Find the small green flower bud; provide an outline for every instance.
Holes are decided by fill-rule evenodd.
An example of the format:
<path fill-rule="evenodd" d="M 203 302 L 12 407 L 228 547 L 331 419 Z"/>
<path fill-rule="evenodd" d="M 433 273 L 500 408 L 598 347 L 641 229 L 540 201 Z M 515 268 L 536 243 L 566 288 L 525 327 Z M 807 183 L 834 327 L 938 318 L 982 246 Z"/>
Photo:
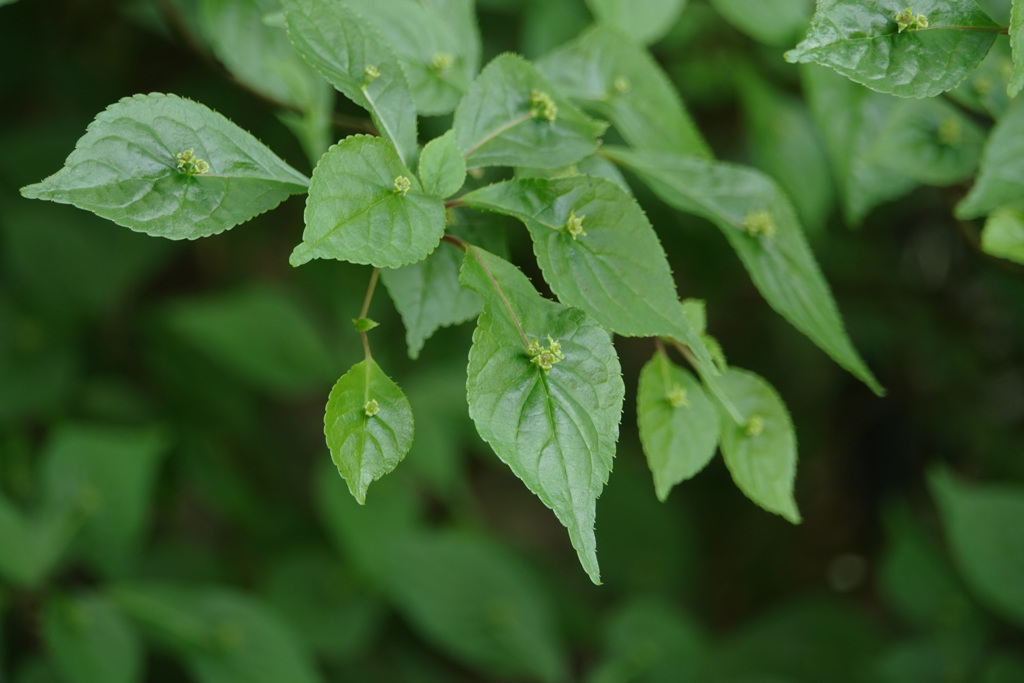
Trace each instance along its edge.
<path fill-rule="evenodd" d="M 407 177 L 399 175 L 394 182 L 394 192 L 403 196 L 406 195 L 411 187 L 411 181 Z"/>
<path fill-rule="evenodd" d="M 776 225 L 773 217 L 770 211 L 766 210 L 758 210 L 747 213 L 743 221 L 743 229 L 750 235 L 755 237 L 759 235 L 764 235 L 769 240 L 774 237 L 776 230 Z"/>
<path fill-rule="evenodd" d="M 631 82 L 626 76 L 617 76 L 613 82 L 613 87 L 616 93 L 622 95 L 628 93 L 631 89 Z"/>
<path fill-rule="evenodd" d="M 765 427 L 763 418 L 757 414 L 751 416 L 746 427 L 746 432 L 748 436 L 755 437 L 761 434 Z"/>
<path fill-rule="evenodd" d="M 585 236 L 587 235 L 582 226 L 585 215 L 576 216 L 574 211 L 571 211 L 565 227 L 570 236 L 575 240 L 580 236 Z"/>
<path fill-rule="evenodd" d="M 908 29 L 913 30 L 927 28 L 929 24 L 927 17 L 923 14 L 915 14 L 912 7 L 909 6 L 900 12 L 894 14 L 894 18 L 897 23 L 899 34 Z"/>
<path fill-rule="evenodd" d="M 962 139 L 962 128 L 960 122 L 957 118 L 950 116 L 942 120 L 937 130 L 937 138 L 942 145 L 953 147 L 959 145 Z"/>
<path fill-rule="evenodd" d="M 673 408 L 685 407 L 690 405 L 687 395 L 686 389 L 676 383 L 667 393 L 667 399 Z"/>
<path fill-rule="evenodd" d="M 377 67 L 371 64 L 365 67 L 363 78 L 362 87 L 365 87 L 381 76 L 381 73 Z"/>
<path fill-rule="evenodd" d="M 436 72 L 442 72 L 452 67 L 454 63 L 454 56 L 445 52 L 436 52 L 432 59 L 430 69 Z"/>
<path fill-rule="evenodd" d="M 543 370 L 545 374 L 549 373 L 552 367 L 564 358 L 560 343 L 548 335 L 548 346 L 542 346 L 535 338 L 527 347 L 527 354 L 530 358 L 531 363 L 535 364 Z"/>
<path fill-rule="evenodd" d="M 367 417 L 373 417 L 379 413 L 380 409 L 378 402 L 374 399 L 369 399 L 364 405 L 364 412 Z"/>
<path fill-rule="evenodd" d="M 177 162 L 177 170 L 182 173 L 188 176 L 207 174 L 210 170 L 209 164 L 204 160 L 195 156 L 194 149 L 189 149 L 174 155 Z"/>

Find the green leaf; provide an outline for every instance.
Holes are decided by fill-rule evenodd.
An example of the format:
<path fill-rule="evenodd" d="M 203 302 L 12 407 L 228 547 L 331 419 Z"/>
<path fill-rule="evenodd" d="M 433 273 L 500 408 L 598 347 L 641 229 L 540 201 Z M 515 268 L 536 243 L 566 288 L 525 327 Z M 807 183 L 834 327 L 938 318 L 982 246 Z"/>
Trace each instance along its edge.
<path fill-rule="evenodd" d="M 422 183 L 424 192 L 445 198 L 457 192 L 463 185 L 466 175 L 466 165 L 456 140 L 454 131 L 450 130 L 444 135 L 429 142 L 424 148 L 419 160 L 419 176 Z"/>
<path fill-rule="evenodd" d="M 1002 207 L 992 212 L 986 222 L 981 235 L 981 248 L 987 253 L 997 257 L 1004 258 L 1024 264 L 1024 210 L 1012 207 Z"/>
<path fill-rule="evenodd" d="M 386 375 L 372 358 L 367 358 L 354 366 L 338 380 L 332 389 L 327 403 L 324 422 L 325 436 L 334 462 L 356 500 L 363 505 L 369 484 L 396 468 L 411 447 L 413 435 L 413 416 L 410 404 L 401 389 Z"/>
<path fill-rule="evenodd" d="M 601 24 L 617 28 L 638 42 L 648 44 L 657 41 L 669 31 L 687 4 L 687 0 L 586 0 L 597 21 Z"/>
<path fill-rule="evenodd" d="M 293 266 L 299 266 L 314 258 L 331 258 L 381 267 L 396 267 L 421 260 L 436 248 L 444 231 L 445 215 L 443 199 L 422 190 L 419 182 L 385 140 L 373 136 L 358 135 L 347 138 L 326 153 L 314 171 L 307 200 L 303 241 L 292 253 L 290 261 Z"/>
<path fill-rule="evenodd" d="M 956 207 L 956 216 L 965 220 L 985 215 L 1002 206 L 1024 209 L 1024 131 L 1024 99 L 1016 99 L 1004 116 L 994 126 L 984 147 L 978 177 L 970 192 Z"/>
<path fill-rule="evenodd" d="M 555 167 L 573 163 L 593 153 L 597 147 L 597 138 L 605 129 L 605 125 L 588 117 L 560 93 L 528 62 L 513 54 L 502 54 L 485 67 L 455 111 L 454 128 L 460 148 L 469 168 L 488 166 L 514 166 Z"/>
<path fill-rule="evenodd" d="M 259 601 L 236 592 L 220 588 L 195 589 L 162 582 L 141 582 L 114 586 L 109 592 L 112 600 L 126 614 L 143 625 L 156 638 L 181 659 L 192 676 L 200 683 L 282 683 L 319 683 L 323 680 L 316 670 L 310 657 L 293 632 Z"/>
<path fill-rule="evenodd" d="M 1019 626 L 1024 625 L 1024 583 L 1020 579 L 1024 574 L 1024 489 L 1019 486 L 967 484 L 944 470 L 938 469 L 930 474 L 929 481 L 954 558 L 962 576 L 975 594 L 994 611 Z"/>
<path fill-rule="evenodd" d="M 514 177 L 519 178 L 561 178 L 581 175 L 590 175 L 604 178 L 613 182 L 632 196 L 632 191 L 621 172 L 614 164 L 600 156 L 596 154 L 585 158 L 579 162 L 562 167 L 548 168 L 541 168 L 518 166 L 514 168 Z"/>
<path fill-rule="evenodd" d="M 496 677 L 548 681 L 564 681 L 565 669 L 552 607 L 522 562 L 504 547 L 484 537 L 457 532 L 434 532 L 405 537 L 391 544 L 387 569 L 382 577 L 385 591 L 394 606 L 426 640 L 471 667 Z"/>
<path fill-rule="evenodd" d="M 659 500 L 664 502 L 675 485 L 694 476 L 703 469 L 714 456 L 718 444 L 719 420 L 715 407 L 706 395 L 701 385 L 689 372 L 670 362 L 664 352 L 658 352 L 641 370 L 637 395 L 637 412 L 639 435 Z"/>
<path fill-rule="evenodd" d="M 872 152 L 875 137 L 897 106 L 898 100 L 860 86 L 826 68 L 810 65 L 802 69 L 803 81 L 813 118 L 822 134 L 841 196 L 843 212 L 849 225 L 859 225 L 870 210 L 883 202 L 897 198 L 910 191 L 915 185 L 913 180 L 880 165 Z"/>
<path fill-rule="evenodd" d="M 307 191 L 308 180 L 276 156 L 257 139 L 217 113 L 200 104 L 176 96 L 156 93 L 125 98 L 98 114 L 60 171 L 39 183 L 21 188 L 22 196 L 75 205 L 133 230 L 172 239 L 191 239 L 220 233 L 277 206 L 290 195 Z M 209 165 L 206 174 L 200 161 Z"/>
<path fill-rule="evenodd" d="M 613 27 L 594 27 L 538 62 L 538 69 L 563 92 L 612 122 L 615 128 L 632 147 L 711 158 L 710 149 L 686 111 L 674 85 L 648 52 Z"/>
<path fill-rule="evenodd" d="M 405 73 L 393 49 L 376 29 L 345 3 L 328 0 L 282 0 L 289 37 L 296 51 L 344 95 L 357 105 L 367 110 L 381 135 L 394 146 L 403 164 L 411 163 L 417 151 L 416 112 Z"/>
<path fill-rule="evenodd" d="M 1009 35 L 1013 59 L 1013 67 L 1006 94 L 1011 98 L 1015 97 L 1024 87 L 1024 3 L 1020 0 L 1014 0 L 1011 10 L 1010 17 Z"/>
<path fill-rule="evenodd" d="M 712 0 L 711 4 L 717 12 L 731 24 L 754 39 L 773 47 L 788 47 L 806 27 L 814 9 L 814 0 L 760 0 L 753 2 L 746 0 Z"/>
<path fill-rule="evenodd" d="M 834 69 L 852 80 L 878 91 L 905 97 L 931 97 L 953 88 L 978 66 L 995 41 L 999 27 L 971 0 L 918 0 L 912 7 L 903 0 L 819 0 L 807 38 L 784 56 L 788 62 L 814 62 Z M 913 22 L 901 30 L 896 16 L 908 11 Z"/>
<path fill-rule="evenodd" d="M 1005 112 L 1011 101 L 1007 94 L 1013 68 L 1010 41 L 997 40 L 982 63 L 956 88 L 949 92 L 949 97 L 955 102 L 967 108 L 998 120 Z"/>
<path fill-rule="evenodd" d="M 48 650 L 64 679 L 70 683 L 132 683 L 142 680 L 143 651 L 138 637 L 130 623 L 104 598 L 98 595 L 75 597 L 58 595 L 49 596 L 44 606 L 42 617 L 42 630 Z"/>
<path fill-rule="evenodd" d="M 468 88 L 479 67 L 480 41 L 472 0 L 392 0 L 382 3 L 377 0 L 346 0 L 346 4 L 361 15 L 388 40 L 401 61 L 417 112 L 426 115 L 439 115 L 452 112 Z"/>
<path fill-rule="evenodd" d="M 533 240 L 535 253 L 545 279 L 562 302 L 581 309 L 608 329 L 626 336 L 672 336 L 682 340 L 681 327 L 688 326 L 682 314 L 668 262 L 658 239 L 643 211 L 632 197 L 611 181 L 589 176 L 574 176 L 560 179 L 529 178 L 512 180 L 484 187 L 463 196 L 462 201 L 470 207 L 514 216 L 526 225 Z"/>
<path fill-rule="evenodd" d="M 805 106 L 800 100 L 787 95 L 750 69 L 740 73 L 740 93 L 755 165 L 773 177 L 792 200 L 801 221 L 809 233 L 817 233 L 824 228 L 834 202 L 833 183 L 824 146 Z M 760 7 L 760 3 L 744 3 L 745 7 Z"/>
<path fill-rule="evenodd" d="M 800 523 L 801 519 L 793 494 L 797 459 L 797 449 L 794 428 L 786 407 L 770 384 L 754 373 L 730 367 L 718 380 L 731 406 L 718 405 L 722 413 L 720 442 L 723 457 L 735 483 L 748 498 L 766 510 L 778 514 L 794 524 Z"/>
<path fill-rule="evenodd" d="M 77 500 L 71 505 L 51 501 L 30 515 L 25 515 L 0 493 L 0 548 L 17 548 L 18 552 L 0 552 L 0 574 L 17 586 L 31 587 L 40 583 L 57 565 L 80 527 L 83 516 L 83 512 Z"/>
<path fill-rule="evenodd" d="M 942 99 L 935 98 L 926 100 L 902 100 L 897 103 L 880 129 L 876 131 L 869 158 L 874 165 L 887 168 L 923 184 L 943 186 L 954 184 L 973 177 L 986 135 L 984 130 L 956 107 Z"/>
<path fill-rule="evenodd" d="M 177 301 L 165 307 L 162 316 L 165 328 L 178 340 L 182 340 L 200 354 L 254 385 L 273 393 L 297 393 L 321 385 L 335 376 L 337 363 L 320 332 L 309 315 L 299 307 L 294 299 L 281 290 L 264 285 L 253 286 L 207 296 L 199 299 Z"/>
<path fill-rule="evenodd" d="M 753 169 L 736 165 L 648 152 L 638 153 L 606 147 L 605 154 L 636 172 L 654 192 L 671 206 L 709 219 L 721 229 L 740 258 L 758 289 L 773 308 L 845 368 L 879 394 L 884 392 L 849 340 L 831 292 L 816 262 L 789 201 L 770 178 Z"/>
<path fill-rule="evenodd" d="M 624 392 L 618 360 L 608 334 L 580 311 L 543 299 L 517 267 L 482 250 L 470 247 L 462 271 L 462 281 L 485 300 L 470 353 L 467 388 L 470 412 L 480 434 L 505 464 L 552 510 L 567 529 L 581 563 L 594 583 L 600 583 L 594 532 L 597 499 L 611 470 Z M 523 335 L 529 340 L 544 340 L 543 348 L 556 357 L 554 345 L 560 345 L 562 359 L 549 364 L 550 372 L 543 370 L 544 354 L 530 356 Z"/>
<path fill-rule="evenodd" d="M 165 434 L 160 429 L 98 426 L 87 424 L 67 424 L 55 430 L 42 455 L 44 480 L 48 495 L 69 506 L 86 501 L 88 517 L 80 533 L 82 552 L 106 576 L 122 575 L 130 570 L 137 556 L 147 526 L 149 511 L 160 462 L 170 445 Z"/>

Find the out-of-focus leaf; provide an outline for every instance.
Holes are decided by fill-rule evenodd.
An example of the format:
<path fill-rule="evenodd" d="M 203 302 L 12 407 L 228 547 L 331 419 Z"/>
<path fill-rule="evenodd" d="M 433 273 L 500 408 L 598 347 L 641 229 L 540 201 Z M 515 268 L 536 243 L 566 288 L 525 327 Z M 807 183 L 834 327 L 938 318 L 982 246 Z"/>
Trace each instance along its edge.
<path fill-rule="evenodd" d="M 42 617 L 42 630 L 48 649 L 64 679 L 70 683 L 134 683 L 141 680 L 143 654 L 141 644 L 132 626 L 106 598 L 98 595 L 66 596 L 58 594 L 49 597 L 44 605 Z"/>
<path fill-rule="evenodd" d="M 979 654 L 977 645 L 969 640 L 922 638 L 893 645 L 884 653 L 866 667 L 866 677 L 879 683 L 904 683 L 911 680 L 917 683 L 940 683 L 971 680 L 972 667 Z"/>
<path fill-rule="evenodd" d="M 578 161 L 593 153 L 597 147 L 597 138 L 605 129 L 606 125 L 588 117 L 561 93 L 529 63 L 515 55 L 504 53 L 488 64 L 474 82 L 456 110 L 453 126 L 468 167 L 521 165 L 539 167 L 561 166 Z"/>
<path fill-rule="evenodd" d="M 192 588 L 174 584 L 152 582 L 115 585 L 108 590 L 112 600 L 126 614 L 139 623 L 184 662 L 199 683 L 318 683 L 323 680 L 316 670 L 310 657 L 292 631 L 277 616 L 258 600 L 224 588 Z"/>
<path fill-rule="evenodd" d="M 304 216 L 305 224 L 302 243 L 296 247 L 290 258 L 292 266 L 299 266 L 315 258 L 329 258 L 381 267 L 393 268 L 422 260 L 436 248 L 444 231 L 445 213 L 442 197 L 424 191 L 416 177 L 403 162 L 390 144 L 378 137 L 360 135 L 349 137 L 329 149 L 314 171 Z"/>
<path fill-rule="evenodd" d="M 670 362 L 664 352 L 659 352 L 642 368 L 637 391 L 637 413 L 639 434 L 659 499 L 664 501 L 673 487 L 701 471 L 714 456 L 718 444 L 719 418 L 714 405 L 708 398 L 699 382 L 690 373 Z"/>
<path fill-rule="evenodd" d="M 913 180 L 878 164 L 871 154 L 875 136 L 889 118 L 899 101 L 894 98 L 874 92 L 842 77 L 828 69 L 812 65 L 804 67 L 801 71 L 810 109 L 824 140 L 842 200 L 843 213 L 849 225 L 859 225 L 871 209 L 884 202 L 895 199 L 910 191 L 915 185 Z"/>
<path fill-rule="evenodd" d="M 323 338 L 310 319 L 285 292 L 263 285 L 258 285 L 193 300 L 182 300 L 169 305 L 163 310 L 162 318 L 168 330 L 174 335 L 190 344 L 196 351 L 256 385 L 273 392 L 299 392 L 329 381 L 336 371 L 336 363 Z"/>
<path fill-rule="evenodd" d="M 516 266 L 472 246 L 467 252 L 460 278 L 485 300 L 469 358 L 467 392 L 471 415 L 482 438 L 542 502 L 552 509 L 569 534 L 580 561 L 594 583 L 600 583 L 594 531 L 596 501 L 607 480 L 615 450 L 624 391 L 618 359 L 607 333 L 580 311 L 544 299 Z"/>
<path fill-rule="evenodd" d="M 1009 206 L 1024 210 L 1024 98 L 1014 101 L 1003 117 L 997 122 L 986 141 L 976 182 L 969 193 L 956 207 L 956 215 L 961 218 L 968 219 L 985 215 L 1002 206 Z"/>
<path fill-rule="evenodd" d="M 424 637 L 470 666 L 494 675 L 522 677 L 545 681 L 563 680 L 565 668 L 551 609 L 539 587 L 518 559 L 504 548 L 483 537 L 454 533 L 422 533 L 391 544 L 390 562 L 383 582 L 391 602 Z"/>
<path fill-rule="evenodd" d="M 221 115 L 196 102 L 173 95 L 155 94 L 126 97 L 97 115 L 60 171 L 39 183 L 21 188 L 22 196 L 74 205 L 136 231 L 172 239 L 193 239 L 220 233 L 275 207 L 292 194 L 305 192 L 309 181 L 251 135 Z"/>
<path fill-rule="evenodd" d="M 52 435 L 42 455 L 44 480 L 48 494 L 61 504 L 74 505 L 78 499 L 87 501 L 88 518 L 81 532 L 81 550 L 94 566 L 109 577 L 123 575 L 134 563 L 145 531 L 159 463 L 170 445 L 163 431 L 154 428 L 114 427 L 84 424 L 68 424 L 57 429 Z"/>
<path fill-rule="evenodd" d="M 1007 94 L 1013 64 L 1009 41 L 997 40 L 983 61 L 959 86 L 948 93 L 949 97 L 962 106 L 998 119 L 1004 114 L 1011 101 Z"/>
<path fill-rule="evenodd" d="M 777 47 L 789 47 L 806 28 L 814 10 L 814 0 L 760 0 L 753 2 L 746 0 L 712 0 L 711 4 L 728 22 L 751 37 L 765 44 Z"/>
<path fill-rule="evenodd" d="M 932 97 L 956 86 L 982 61 L 996 38 L 999 27 L 971 0 L 919 0 L 912 8 L 901 0 L 819 0 L 807 37 L 794 49 L 785 54 L 786 60 L 792 62 L 814 62 L 834 69 L 852 80 L 879 91 L 905 97 Z"/>
<path fill-rule="evenodd" d="M 1015 0 L 1012 5 L 1010 17 L 1009 35 L 1013 58 L 1013 67 L 1007 90 L 1008 97 L 1014 98 L 1024 87 L 1024 4 L 1019 0 Z"/>
<path fill-rule="evenodd" d="M 561 91 L 611 122 L 624 139 L 633 147 L 710 158 L 711 151 L 685 109 L 676 88 L 648 52 L 613 27 L 604 26 L 590 29 L 571 42 L 555 51 L 540 61 L 538 67 Z"/>
<path fill-rule="evenodd" d="M 1024 264 L 1024 210 L 1012 207 L 1002 207 L 993 211 L 988 218 L 981 235 L 981 246 L 985 252 L 995 256 L 1012 260 Z"/>
<path fill-rule="evenodd" d="M 657 41 L 669 31 L 687 4 L 687 0 L 587 0 L 587 4 L 599 23 L 617 28 L 638 42 L 647 44 Z"/>
<path fill-rule="evenodd" d="M 413 436 L 413 414 L 407 398 L 395 382 L 389 378 L 372 358 L 367 358 L 354 366 L 338 380 L 330 392 L 324 420 L 325 435 L 334 462 L 356 500 L 363 505 L 370 484 L 395 468 L 409 450 Z"/>
<path fill-rule="evenodd" d="M 30 515 L 24 514 L 0 493 L 0 547 L 8 550 L 0 554 L 0 574 L 15 585 L 30 587 L 39 583 L 55 567 L 70 544 L 81 523 L 84 514 L 77 502 L 71 505 L 48 503 Z"/>
<path fill-rule="evenodd" d="M 641 683 L 695 683 L 704 679 L 708 647 L 703 636 L 695 625 L 660 602 L 638 598 L 612 615 L 607 623 L 605 639 L 606 644 L 602 660 L 587 678 L 588 683 L 622 683 L 626 681 Z"/>
<path fill-rule="evenodd" d="M 1024 625 L 1024 583 L 1019 579 L 1024 573 L 1024 490 L 1020 486 L 967 484 L 946 471 L 939 469 L 931 473 L 930 486 L 940 512 L 948 541 L 960 572 L 974 593 L 996 612 L 1019 625 Z"/>

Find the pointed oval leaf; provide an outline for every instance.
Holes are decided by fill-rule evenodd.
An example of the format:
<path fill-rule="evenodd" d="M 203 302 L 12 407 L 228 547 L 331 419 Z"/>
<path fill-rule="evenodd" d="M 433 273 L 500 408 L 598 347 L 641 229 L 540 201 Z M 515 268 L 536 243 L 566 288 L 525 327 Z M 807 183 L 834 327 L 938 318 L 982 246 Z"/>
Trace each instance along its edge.
<path fill-rule="evenodd" d="M 334 462 L 356 500 L 363 505 L 370 484 L 394 469 L 410 449 L 413 436 L 413 416 L 410 404 L 401 389 L 386 375 L 371 357 L 355 365 L 337 381 L 330 393 L 325 412 L 324 426 L 326 439 Z"/>
<path fill-rule="evenodd" d="M 673 486 L 699 473 L 714 456 L 718 445 L 719 419 L 717 411 L 700 384 L 689 372 L 671 362 L 663 352 L 658 352 L 641 370 L 637 394 L 637 412 L 639 435 L 659 500 L 665 501 Z"/>
<path fill-rule="evenodd" d="M 432 0 L 426 3 L 419 0 L 345 0 L 347 4 L 368 20 L 389 42 L 400 59 L 410 86 L 416 109 L 422 115 L 440 115 L 452 112 L 468 88 L 479 67 L 480 39 L 475 17 L 473 0 Z"/>
<path fill-rule="evenodd" d="M 358 135 L 349 137 L 329 149 L 314 171 L 306 204 L 303 242 L 293 251 L 290 261 L 295 267 L 315 258 L 331 258 L 381 267 L 394 268 L 423 259 L 436 248 L 444 231 L 445 215 L 443 200 L 437 196 L 424 193 L 417 178 L 402 162 L 391 145 L 380 138 Z"/>
<path fill-rule="evenodd" d="M 599 26 L 586 31 L 573 41 L 554 51 L 538 63 L 538 69 L 564 93 L 609 120 L 628 143 L 636 148 L 675 152 L 679 154 L 711 157 L 710 149 L 684 107 L 677 90 L 649 52 L 611 26 Z"/>
<path fill-rule="evenodd" d="M 594 583 L 600 583 L 594 531 L 596 501 L 610 473 L 624 394 L 618 359 L 607 333 L 578 310 L 543 299 L 517 267 L 478 248 L 469 247 L 461 273 L 462 281 L 485 300 L 470 353 L 467 388 L 470 412 L 480 434 L 505 464 L 551 509 L 566 528 L 584 568 Z M 533 362 L 514 320 L 522 326 L 522 333 L 548 350 L 557 342 L 563 355 L 546 373 L 539 363 Z"/>
<path fill-rule="evenodd" d="M 71 683 L 133 683 L 141 679 L 143 656 L 141 642 L 129 621 L 106 599 L 95 594 L 78 597 L 64 596 L 57 594 L 47 599 L 42 616 L 42 630 L 48 649 L 65 680 Z"/>
<path fill-rule="evenodd" d="M 892 97 L 864 88 L 829 69 L 813 65 L 805 65 L 802 70 L 803 83 L 812 115 L 822 135 L 841 198 L 844 216 L 848 225 L 859 225 L 871 209 L 884 202 L 895 199 L 909 192 L 916 184 L 913 180 L 879 164 L 871 152 L 876 133 L 889 118 L 899 101 Z"/>
<path fill-rule="evenodd" d="M 1007 89 L 1007 95 L 1011 98 L 1015 97 L 1024 87 L 1024 3 L 1019 0 L 1014 0 L 1011 10 L 1010 17 L 1009 35 L 1012 51 L 1013 67 Z"/>
<path fill-rule="evenodd" d="M 282 0 L 289 37 L 297 52 L 343 94 L 357 105 L 367 110 L 381 135 L 395 147 L 403 163 L 411 163 L 417 150 L 417 126 L 415 109 L 406 76 L 392 47 L 376 29 L 345 3 L 328 0 Z"/>
<path fill-rule="evenodd" d="M 633 170 L 654 192 L 672 207 L 708 218 L 720 228 L 740 258 L 757 288 L 773 308 L 845 368 L 879 394 L 884 392 L 853 346 L 847 334 L 830 290 L 808 245 L 790 202 L 771 179 L 754 169 L 736 165 L 648 152 L 639 153 L 607 148 L 604 153 Z"/>
<path fill-rule="evenodd" d="M 613 182 L 592 176 L 574 176 L 559 179 L 523 178 L 490 185 L 463 196 L 462 201 L 472 207 L 514 216 L 527 226 L 534 244 L 534 250 L 545 279 L 562 302 L 581 309 L 608 329 L 626 336 L 680 336 L 679 327 L 685 324 L 667 259 L 656 234 L 642 210 L 633 198 Z"/>
<path fill-rule="evenodd" d="M 615 27 L 640 43 L 652 43 L 665 35 L 671 28 L 685 7 L 687 0 L 586 0 L 588 6 L 599 23 Z"/>
<path fill-rule="evenodd" d="M 981 235 L 981 244 L 983 251 L 994 256 L 1008 259 L 1024 265 L 1024 210 L 1012 207 L 1002 207 L 992 212 L 986 222 Z"/>
<path fill-rule="evenodd" d="M 287 196 L 305 191 L 309 181 L 275 155 L 250 134 L 203 105 L 176 96 L 156 93 L 125 98 L 98 114 L 60 171 L 39 183 L 22 188 L 22 196 L 75 205 L 138 232 L 174 239 L 193 239 L 220 233 L 279 205 Z"/>
<path fill-rule="evenodd" d="M 466 165 L 452 129 L 442 136 L 431 141 L 425 145 L 419 160 L 419 175 L 425 192 L 445 198 L 457 192 L 463 185 L 466 175 Z"/>
<path fill-rule="evenodd" d="M 787 409 L 771 385 L 761 377 L 749 371 L 731 368 L 718 379 L 735 412 L 735 416 L 719 405 L 722 412 L 721 429 L 721 448 L 724 460 L 736 484 L 748 498 L 766 510 L 778 514 L 795 524 L 801 521 L 793 493 L 796 470 L 797 454 L 795 431 Z"/>
<path fill-rule="evenodd" d="M 999 28 L 972 0 L 919 0 L 912 5 L 904 0 L 819 0 L 807 37 L 794 49 L 785 54 L 786 60 L 792 62 L 813 62 L 830 67 L 851 79 L 878 91 L 905 97 L 931 97 L 953 88 L 978 66 L 995 41 Z M 904 24 L 896 17 L 908 11 L 911 24 Z"/>
<path fill-rule="evenodd" d="M 593 153 L 597 147 L 597 137 L 605 130 L 605 125 L 590 118 L 564 97 L 532 65 L 514 54 L 503 54 L 494 59 L 479 75 L 455 112 L 454 127 L 459 145 L 469 168 L 488 166 L 516 166 L 553 167 L 573 163 Z"/>
<path fill-rule="evenodd" d="M 948 471 L 938 470 L 930 474 L 930 487 L 937 504 L 948 541 L 960 572 L 973 592 L 995 611 L 1020 626 L 1024 626 L 1024 556 L 1024 487 L 1008 485 L 973 485 L 957 480 Z"/>
<path fill-rule="evenodd" d="M 970 192 L 956 207 L 956 216 L 967 219 L 983 216 L 1002 206 L 1009 206 L 1024 209 L 1024 97 L 1014 101 L 1003 117 L 994 126 L 984 147 L 978 177 Z"/>

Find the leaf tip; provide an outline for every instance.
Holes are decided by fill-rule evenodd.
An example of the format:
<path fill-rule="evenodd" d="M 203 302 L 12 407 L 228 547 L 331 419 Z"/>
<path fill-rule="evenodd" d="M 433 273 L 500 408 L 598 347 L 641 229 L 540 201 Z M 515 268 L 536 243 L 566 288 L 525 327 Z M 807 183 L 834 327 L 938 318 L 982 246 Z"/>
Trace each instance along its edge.
<path fill-rule="evenodd" d="M 298 267 L 307 263 L 313 259 L 312 249 L 305 243 L 300 243 L 293 251 L 289 258 L 289 264 L 293 267 Z"/>

